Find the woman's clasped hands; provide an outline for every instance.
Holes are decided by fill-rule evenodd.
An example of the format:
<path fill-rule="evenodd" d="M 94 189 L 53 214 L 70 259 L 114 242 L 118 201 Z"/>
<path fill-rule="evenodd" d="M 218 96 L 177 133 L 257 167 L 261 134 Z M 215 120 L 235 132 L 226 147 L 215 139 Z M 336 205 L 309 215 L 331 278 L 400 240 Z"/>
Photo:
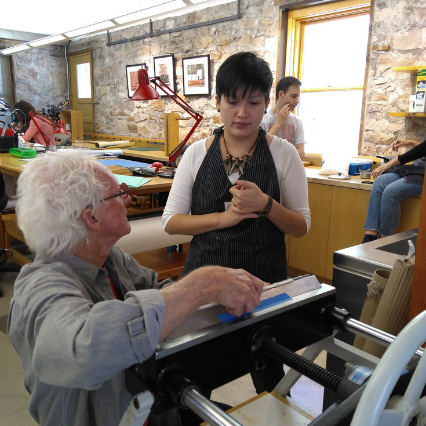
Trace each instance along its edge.
<path fill-rule="evenodd" d="M 233 196 L 231 209 L 237 214 L 242 215 L 250 215 L 247 217 L 258 217 L 257 212 L 263 209 L 266 205 L 268 201 L 268 195 L 262 192 L 256 184 L 248 181 L 241 180 L 237 180 L 235 185 L 230 190 L 230 192 Z"/>
<path fill-rule="evenodd" d="M 222 213 L 222 220 L 225 227 L 230 227 L 240 223 L 243 219 L 259 218 L 259 215 L 256 213 L 264 208 L 268 201 L 268 195 L 264 194 L 257 185 L 249 181 L 237 180 L 235 185 L 229 190 L 233 197 L 229 208 Z"/>

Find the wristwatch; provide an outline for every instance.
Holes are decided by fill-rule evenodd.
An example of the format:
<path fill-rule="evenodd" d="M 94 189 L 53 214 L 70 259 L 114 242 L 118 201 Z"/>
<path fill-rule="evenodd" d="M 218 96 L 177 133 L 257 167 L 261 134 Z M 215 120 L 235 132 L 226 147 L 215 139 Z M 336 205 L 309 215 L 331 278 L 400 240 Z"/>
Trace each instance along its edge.
<path fill-rule="evenodd" d="M 273 199 L 269 194 L 268 196 L 268 201 L 265 207 L 261 210 L 258 213 L 259 216 L 267 216 L 270 212 L 272 206 L 273 200 Z"/>

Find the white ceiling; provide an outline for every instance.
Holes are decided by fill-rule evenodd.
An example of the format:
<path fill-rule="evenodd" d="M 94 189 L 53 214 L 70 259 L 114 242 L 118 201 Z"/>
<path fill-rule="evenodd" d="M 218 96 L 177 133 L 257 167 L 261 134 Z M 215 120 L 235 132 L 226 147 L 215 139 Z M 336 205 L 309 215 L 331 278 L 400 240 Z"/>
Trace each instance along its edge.
<path fill-rule="evenodd" d="M 19 0 L 16 4 L 14 1 L 4 0 L 0 9 L 2 17 L 9 17 L 2 20 L 0 29 L 21 31 L 49 35 L 64 33 L 65 31 L 72 30 L 137 11 L 168 2 L 169 0 L 79 0 L 52 2 L 42 2 L 31 0 Z M 192 0 L 194 4 L 200 1 Z M 192 3 L 183 0 L 188 4 Z"/>

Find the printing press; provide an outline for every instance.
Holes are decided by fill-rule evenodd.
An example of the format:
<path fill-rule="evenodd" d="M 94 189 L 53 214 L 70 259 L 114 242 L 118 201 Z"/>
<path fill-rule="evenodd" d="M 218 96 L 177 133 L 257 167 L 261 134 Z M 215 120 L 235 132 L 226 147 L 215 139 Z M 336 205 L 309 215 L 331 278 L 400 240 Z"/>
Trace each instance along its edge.
<path fill-rule="evenodd" d="M 263 293 L 261 305 L 252 313 L 236 318 L 226 313 L 220 305 L 212 304 L 201 307 L 158 346 L 153 356 L 142 364 L 136 365 L 126 371 L 126 387 L 134 397 L 119 426 L 142 426 L 149 413 L 161 414 L 176 407 L 190 409 L 210 425 L 236 426 L 269 425 L 306 425 L 319 426 L 350 425 L 355 426 L 378 425 L 402 425 L 413 426 L 426 424 L 426 398 L 422 398 L 426 379 L 426 360 L 420 347 L 426 339 L 426 311 L 414 319 L 401 331 L 397 338 L 353 319 L 350 313 L 334 306 L 336 288 L 318 282 L 315 276 L 307 275 L 272 285 Z M 265 393 L 226 413 L 203 395 L 257 369 L 261 369 L 273 358 L 292 368 L 271 393 Z M 336 402 L 315 419 L 287 395 L 302 374 L 336 393 Z M 334 338 L 338 331 L 355 333 L 389 347 L 381 360 Z M 340 377 L 311 362 L 324 350 L 345 360 L 347 368 L 345 377 Z M 305 348 L 301 356 L 294 353 Z"/>

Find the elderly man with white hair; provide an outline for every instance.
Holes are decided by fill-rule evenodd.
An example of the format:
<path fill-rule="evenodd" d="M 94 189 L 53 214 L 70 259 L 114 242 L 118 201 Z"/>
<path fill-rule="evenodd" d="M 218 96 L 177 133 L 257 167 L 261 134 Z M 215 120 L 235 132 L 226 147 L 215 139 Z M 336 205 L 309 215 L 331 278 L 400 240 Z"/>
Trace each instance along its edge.
<path fill-rule="evenodd" d="M 143 362 L 153 354 L 158 342 L 162 340 L 200 306 L 208 301 L 216 301 L 233 314 L 239 316 L 245 311 L 252 312 L 260 302 L 260 294 L 265 283 L 244 271 L 212 266 L 198 269 L 174 284 L 169 280 L 158 283 L 156 273 L 140 266 L 133 258 L 114 245 L 122 237 L 131 231 L 126 215 L 126 206 L 130 200 L 127 190 L 120 185 L 110 170 L 96 161 L 78 152 L 64 151 L 34 159 L 25 168 L 18 181 L 18 202 L 16 208 L 19 226 L 23 232 L 28 245 L 36 255 L 34 262 L 23 267 L 17 279 L 8 322 L 8 334 L 20 357 L 25 376 L 25 385 L 30 395 L 29 412 L 39 424 L 49 426 L 117 426 L 131 398 L 124 385 L 124 370 L 134 364 Z M 151 417 L 150 424 L 158 424 L 164 420 Z M 167 420 L 167 424 L 175 424 L 173 420 Z"/>

